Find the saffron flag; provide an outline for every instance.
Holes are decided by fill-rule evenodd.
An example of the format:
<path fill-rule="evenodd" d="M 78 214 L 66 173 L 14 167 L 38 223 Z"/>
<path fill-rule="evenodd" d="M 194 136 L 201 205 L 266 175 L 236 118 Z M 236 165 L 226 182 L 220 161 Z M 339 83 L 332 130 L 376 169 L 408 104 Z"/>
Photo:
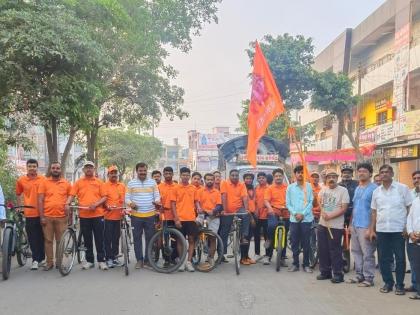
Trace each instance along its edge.
<path fill-rule="evenodd" d="M 260 138 L 264 135 L 270 123 L 279 115 L 285 111 L 284 105 L 281 96 L 263 53 L 257 41 L 256 44 L 253 62 L 252 85 L 251 101 L 250 102 L 248 114 L 248 134 L 247 155 L 247 159 L 251 165 L 255 168 L 257 163 L 257 152 Z"/>

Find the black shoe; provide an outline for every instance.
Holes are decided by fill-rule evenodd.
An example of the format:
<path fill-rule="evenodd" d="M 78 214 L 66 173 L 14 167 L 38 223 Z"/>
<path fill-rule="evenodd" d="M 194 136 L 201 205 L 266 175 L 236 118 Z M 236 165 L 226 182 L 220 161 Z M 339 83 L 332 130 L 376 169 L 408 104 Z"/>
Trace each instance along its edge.
<path fill-rule="evenodd" d="M 405 295 L 405 292 L 404 287 L 396 287 L 395 292 L 396 295 Z"/>
<path fill-rule="evenodd" d="M 316 278 L 318 280 L 327 280 L 332 278 L 332 276 L 330 275 L 319 274 Z"/>
<path fill-rule="evenodd" d="M 334 275 L 334 276 L 331 280 L 331 282 L 336 284 L 344 282 L 344 276 L 342 275 Z"/>
<path fill-rule="evenodd" d="M 393 289 L 392 287 L 388 285 L 384 285 L 381 289 L 380 287 L 380 292 L 383 293 L 388 293 L 394 290 Z"/>
<path fill-rule="evenodd" d="M 222 256 L 221 262 L 226 263 L 228 263 L 229 262 L 225 256 Z"/>
<path fill-rule="evenodd" d="M 410 286 L 410 287 L 405 288 L 405 292 L 417 292 L 416 288 L 414 286 Z"/>

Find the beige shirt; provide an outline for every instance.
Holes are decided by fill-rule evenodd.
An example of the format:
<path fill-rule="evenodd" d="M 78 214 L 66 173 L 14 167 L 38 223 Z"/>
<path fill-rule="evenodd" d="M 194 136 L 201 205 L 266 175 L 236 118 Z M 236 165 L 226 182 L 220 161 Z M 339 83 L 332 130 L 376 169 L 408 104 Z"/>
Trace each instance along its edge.
<path fill-rule="evenodd" d="M 337 186 L 336 188 L 332 189 L 325 187 L 320 191 L 319 196 L 320 203 L 322 211 L 325 211 L 325 213 L 330 213 L 334 211 L 338 210 L 345 204 L 349 204 L 350 198 L 347 189 L 341 186 Z M 321 216 L 319 224 L 326 227 L 337 229 L 344 229 L 344 214 L 333 219 L 326 221 Z"/>

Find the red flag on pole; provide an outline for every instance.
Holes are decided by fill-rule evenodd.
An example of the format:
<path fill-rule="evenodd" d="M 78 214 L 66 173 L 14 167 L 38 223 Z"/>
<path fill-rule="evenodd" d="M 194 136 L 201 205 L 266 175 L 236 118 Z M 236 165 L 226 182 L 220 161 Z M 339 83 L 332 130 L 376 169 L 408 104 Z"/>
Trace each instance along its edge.
<path fill-rule="evenodd" d="M 260 138 L 264 135 L 270 123 L 279 115 L 285 111 L 284 104 L 269 67 L 258 42 L 256 42 L 254 59 L 253 60 L 252 87 L 251 100 L 248 115 L 248 134 L 247 157 L 248 160 L 253 167 L 256 167 L 257 161 L 257 152 Z"/>

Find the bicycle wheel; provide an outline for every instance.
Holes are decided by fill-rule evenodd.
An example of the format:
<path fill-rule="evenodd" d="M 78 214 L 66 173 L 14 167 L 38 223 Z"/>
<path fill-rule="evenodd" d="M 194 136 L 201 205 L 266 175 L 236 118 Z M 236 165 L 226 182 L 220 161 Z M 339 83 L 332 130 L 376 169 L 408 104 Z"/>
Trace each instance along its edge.
<path fill-rule="evenodd" d="M 122 229 L 121 238 L 121 248 L 123 256 L 124 262 L 124 272 L 127 277 L 129 275 L 129 271 L 128 267 L 129 261 L 128 241 L 126 231 L 125 229 Z"/>
<path fill-rule="evenodd" d="M 315 228 L 311 228 L 310 242 L 309 257 L 310 268 L 312 268 L 312 269 L 317 265 L 318 261 L 318 249 L 316 232 L 316 228 L 314 227 Z"/>
<path fill-rule="evenodd" d="M 20 266 L 22 266 L 26 265 L 27 261 L 27 259 L 29 256 L 30 251 L 29 246 L 27 235 L 25 230 L 23 230 L 19 233 L 18 240 L 18 246 L 16 254 L 17 254 L 17 261 Z"/>
<path fill-rule="evenodd" d="M 199 233 L 194 253 L 193 261 L 193 265 L 196 270 L 202 272 L 209 272 L 216 268 L 218 264 L 220 264 L 223 254 L 224 249 L 222 240 L 220 236 L 212 231 L 208 230 L 204 230 Z M 214 253 L 213 258 L 209 256 L 212 246 L 213 246 L 215 252 Z"/>
<path fill-rule="evenodd" d="M 235 266 L 236 274 L 239 275 L 240 273 L 240 255 L 241 257 L 240 245 L 239 226 L 237 231 L 234 231 L 232 240 L 233 252 L 234 257 L 235 261 Z"/>
<path fill-rule="evenodd" d="M 177 271 L 183 264 L 186 258 L 187 252 L 187 243 L 185 238 L 182 233 L 178 230 L 174 228 L 166 228 L 155 233 L 150 240 L 149 244 L 147 249 L 148 257 L 152 257 L 155 259 L 149 259 L 149 263 L 155 271 L 162 273 L 171 273 Z M 179 253 L 179 257 L 174 260 L 171 259 L 173 251 L 177 250 L 175 243 L 180 245 L 181 249 L 181 253 Z"/>
<path fill-rule="evenodd" d="M 283 228 L 281 227 L 277 227 L 276 240 L 275 239 L 276 247 L 276 270 L 277 272 L 280 271 L 281 263 L 281 258 L 283 247 L 283 243 L 282 245 L 283 239 Z"/>
<path fill-rule="evenodd" d="M 6 227 L 3 233 L 2 255 L 2 274 L 3 280 L 7 280 L 9 278 L 11 266 L 12 249 L 13 243 L 13 229 L 10 227 Z"/>
<path fill-rule="evenodd" d="M 59 271 L 62 276 L 67 276 L 71 271 L 74 264 L 77 248 L 77 243 L 75 231 L 70 228 L 68 228 L 63 234 L 60 240 L 59 245 L 57 251 L 57 255 L 58 259 L 57 263 Z"/>
<path fill-rule="evenodd" d="M 350 270 L 350 250 L 346 249 L 347 250 L 343 250 L 343 269 L 344 273 L 348 273 Z"/>
<path fill-rule="evenodd" d="M 85 260 L 85 256 L 86 248 L 85 248 L 83 236 L 81 232 L 79 232 L 77 242 L 77 259 L 79 264 L 83 262 Z"/>

